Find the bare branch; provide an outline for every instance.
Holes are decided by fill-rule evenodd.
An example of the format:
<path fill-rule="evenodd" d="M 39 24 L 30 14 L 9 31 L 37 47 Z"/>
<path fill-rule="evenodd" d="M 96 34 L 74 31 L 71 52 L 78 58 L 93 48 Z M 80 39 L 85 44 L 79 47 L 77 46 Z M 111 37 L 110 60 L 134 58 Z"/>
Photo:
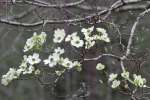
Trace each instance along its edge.
<path fill-rule="evenodd" d="M 45 18 L 45 22 L 48 24 L 54 24 L 69 23 L 73 23 L 85 21 L 93 17 L 93 16 L 105 14 L 107 11 L 108 10 L 103 10 L 105 11 L 102 11 L 97 14 L 93 14 L 82 18 L 78 18 L 66 20 L 46 20 Z M 43 21 L 39 21 L 34 23 L 24 23 L 13 21 L 8 20 L 4 19 L 0 19 L 0 22 L 3 23 L 17 26 L 29 27 L 38 26 L 43 24 Z"/>
<path fill-rule="evenodd" d="M 9 20 L 20 19 L 26 16 L 34 10 L 36 9 L 36 7 L 32 7 L 27 10 L 17 15 L 12 16 L 8 16 L 5 18 L 3 19 Z"/>
<path fill-rule="evenodd" d="M 97 60 L 103 57 L 110 57 L 121 60 L 122 59 L 118 56 L 111 54 L 103 54 L 101 55 L 97 56 L 99 57 L 91 58 L 86 58 L 83 60 L 87 61 L 92 60 Z"/>
<path fill-rule="evenodd" d="M 80 0 L 76 2 L 64 4 L 61 4 L 57 5 L 59 4 L 56 5 L 47 3 L 39 0 L 36 2 L 34 2 L 26 0 L 25 2 L 24 0 L 24 2 L 29 4 L 38 6 L 43 7 L 56 8 L 70 7 L 78 5 L 84 2 L 86 0 Z"/>
<path fill-rule="evenodd" d="M 71 7 L 78 5 L 84 2 L 86 0 L 81 0 L 74 2 L 63 4 L 50 4 L 50 3 L 38 0 L 31 1 L 29 0 L 20 0 L 22 1 L 17 1 L 14 3 L 25 3 L 31 5 L 33 5 L 41 7 L 54 8 L 58 8 Z M 1 2 L 0 3 L 10 3 L 11 5 L 12 1 L 3 1 Z"/>
<path fill-rule="evenodd" d="M 145 12 L 140 13 L 132 27 L 130 34 L 130 36 L 128 42 L 126 53 L 125 57 L 126 56 L 127 57 L 130 53 L 131 49 L 130 51 L 133 40 L 133 37 L 137 26 L 140 20 L 143 16 L 149 12 L 150 12 L 150 8 L 144 11 Z"/>

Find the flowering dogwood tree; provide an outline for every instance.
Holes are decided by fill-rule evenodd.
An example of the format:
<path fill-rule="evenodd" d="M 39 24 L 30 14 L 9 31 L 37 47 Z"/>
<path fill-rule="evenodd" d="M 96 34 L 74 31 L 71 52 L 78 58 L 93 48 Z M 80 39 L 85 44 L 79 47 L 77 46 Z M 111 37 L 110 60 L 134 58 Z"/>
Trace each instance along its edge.
<path fill-rule="evenodd" d="M 59 47 L 59 44 L 63 44 L 67 43 L 67 45 L 73 46 L 76 50 L 80 49 L 84 50 L 89 49 L 94 46 L 95 46 L 96 43 L 103 42 L 109 43 L 111 41 L 105 29 L 101 28 L 95 28 L 96 27 L 92 26 L 88 28 L 82 28 L 81 30 L 82 34 L 79 37 L 78 32 L 74 32 L 68 35 L 67 36 L 64 29 L 56 29 L 54 32 L 53 41 L 58 47 L 56 46 L 51 54 L 49 54 L 47 59 L 41 59 L 44 58 L 40 56 L 40 51 L 42 51 L 47 38 L 47 34 L 44 32 L 39 33 L 41 34 L 34 33 L 33 36 L 28 39 L 27 40 L 23 50 L 23 52 L 31 54 L 29 55 L 24 55 L 21 63 L 18 68 L 19 69 L 14 68 L 10 68 L 10 70 L 4 75 L 2 77 L 1 83 L 6 86 L 11 82 L 16 79 L 20 78 L 22 75 L 29 74 L 33 74 L 36 76 L 40 74 L 41 72 L 39 68 L 37 67 L 39 64 L 43 64 L 43 68 L 45 66 L 50 68 L 54 68 L 55 72 L 55 73 L 58 77 L 62 75 L 67 70 L 73 69 L 74 68 L 78 71 L 82 71 L 82 61 L 85 60 L 90 60 L 91 58 L 88 59 L 84 58 L 80 58 L 75 60 L 65 56 L 65 52 L 67 52 L 68 51 L 63 48 Z M 127 84 L 131 84 L 136 88 L 145 88 L 149 87 L 146 84 L 146 79 L 141 76 L 142 75 L 131 74 L 123 67 L 121 73 L 110 73 L 108 78 L 108 82 L 109 82 L 111 87 L 114 88 L 118 88 L 123 80 L 127 81 L 126 86 L 124 87 L 129 88 Z M 105 65 L 101 63 L 96 64 L 96 68 L 98 71 L 102 71 L 105 69 Z M 96 32 L 94 32 L 94 27 L 96 30 Z M 60 69 L 56 69 L 57 66 Z M 118 77 L 121 76 L 120 78 Z"/>

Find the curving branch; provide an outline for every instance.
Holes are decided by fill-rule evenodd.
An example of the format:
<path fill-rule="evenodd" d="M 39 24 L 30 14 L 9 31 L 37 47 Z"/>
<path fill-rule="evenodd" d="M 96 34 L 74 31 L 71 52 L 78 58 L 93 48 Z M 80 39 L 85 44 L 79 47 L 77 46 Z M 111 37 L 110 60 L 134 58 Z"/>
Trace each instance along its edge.
<path fill-rule="evenodd" d="M 42 7 L 53 8 L 58 8 L 71 7 L 78 5 L 84 2 L 86 0 L 81 0 L 74 2 L 68 3 L 64 4 L 66 3 L 62 4 L 50 4 L 50 3 L 38 0 L 30 1 L 32 0 L 25 0 L 17 1 L 17 0 L 14 2 L 11 1 L 11 0 L 9 1 L 0 1 L 0 3 L 8 3 L 12 4 L 19 3 L 25 3 L 31 5 Z"/>
<path fill-rule="evenodd" d="M 136 3 L 132 4 L 134 3 L 130 3 L 126 4 L 126 2 L 123 7 L 122 5 L 122 7 L 115 10 L 116 11 L 118 12 L 119 11 L 135 10 L 144 10 L 150 6 L 150 1 L 145 1 L 147 2 L 143 1 L 141 1 Z M 82 5 L 77 5 L 76 7 L 83 10 L 90 10 L 88 11 L 98 10 L 96 11 L 104 10 L 108 9 L 108 7 L 102 6 L 93 6 L 95 7 L 88 5 L 84 5 L 80 4 Z"/>
<path fill-rule="evenodd" d="M 60 4 L 54 5 L 56 4 L 51 4 L 41 1 L 38 0 L 37 2 L 34 2 L 26 0 L 26 1 L 23 2 L 33 5 L 42 7 L 55 8 L 59 8 L 70 7 L 78 5 L 84 2 L 86 0 L 80 0 L 76 2 L 69 3 L 65 4 Z"/>
<path fill-rule="evenodd" d="M 130 34 L 130 36 L 128 42 L 126 53 L 125 57 L 126 56 L 127 57 L 130 53 L 131 49 L 130 51 L 132 43 L 134 34 L 137 26 L 138 25 L 140 20 L 143 16 L 149 12 L 150 12 L 150 8 L 144 11 L 145 12 L 140 13 L 132 27 Z"/>
<path fill-rule="evenodd" d="M 121 60 L 121 57 L 111 54 L 104 54 L 100 55 L 98 57 L 92 58 L 84 58 L 84 61 L 97 60 L 101 59 L 103 57 L 111 57 L 116 59 Z"/>
<path fill-rule="evenodd" d="M 105 14 L 108 10 L 104 10 L 102 11 L 97 14 L 92 14 L 88 16 L 80 18 L 77 18 L 65 20 L 46 20 L 45 18 L 44 22 L 47 24 L 56 24 L 67 23 L 71 23 L 82 22 L 92 18 L 95 16 L 101 15 Z M 1 24 L 2 23 L 18 26 L 28 27 L 32 27 L 36 26 L 43 25 L 43 21 L 39 21 L 34 23 L 23 23 L 15 21 L 13 21 L 5 19 L 0 19 Z"/>
<path fill-rule="evenodd" d="M 17 15 L 12 16 L 8 16 L 5 18 L 2 19 L 10 20 L 19 19 L 23 18 L 36 9 L 38 7 L 32 7 L 27 10 Z"/>

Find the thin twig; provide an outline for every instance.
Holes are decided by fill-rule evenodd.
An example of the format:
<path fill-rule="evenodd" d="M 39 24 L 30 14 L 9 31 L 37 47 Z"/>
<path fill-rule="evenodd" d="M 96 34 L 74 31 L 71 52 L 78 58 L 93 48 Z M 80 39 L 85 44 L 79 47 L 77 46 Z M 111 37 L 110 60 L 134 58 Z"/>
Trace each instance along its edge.
<path fill-rule="evenodd" d="M 97 60 L 103 57 L 112 57 L 120 60 L 121 58 L 118 56 L 111 54 L 103 54 L 101 55 L 97 56 L 99 57 L 91 58 L 86 58 L 83 60 L 87 61 L 92 60 Z"/>

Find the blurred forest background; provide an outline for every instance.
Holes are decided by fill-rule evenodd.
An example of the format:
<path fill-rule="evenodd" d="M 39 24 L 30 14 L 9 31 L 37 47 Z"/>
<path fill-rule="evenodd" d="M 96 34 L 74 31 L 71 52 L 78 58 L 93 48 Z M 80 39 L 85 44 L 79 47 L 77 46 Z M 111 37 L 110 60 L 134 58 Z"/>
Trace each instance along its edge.
<path fill-rule="evenodd" d="M 99 20 L 105 16 L 105 14 L 98 16 L 92 17 L 83 21 L 79 22 L 57 22 L 57 20 L 76 19 L 84 18 L 91 15 L 107 9 L 111 7 L 117 0 L 83 0 L 83 2 L 78 2 L 78 0 L 16 0 L 14 3 L 10 0 L 0 0 L 0 76 L 6 73 L 10 67 L 17 67 L 22 58 L 23 54 L 22 50 L 24 46 L 26 39 L 33 35 L 33 32 L 39 32 L 44 31 L 51 36 L 55 28 L 64 28 L 68 32 L 73 32 L 79 30 L 83 27 L 91 26 L 93 25 L 106 28 L 112 41 L 110 45 L 99 45 L 91 50 L 89 55 L 93 57 L 93 56 L 97 55 L 98 50 L 99 52 L 101 47 L 103 52 L 105 46 L 112 49 L 108 51 L 117 55 L 122 55 L 123 51 L 119 44 L 119 37 L 117 32 L 115 28 L 111 25 L 107 23 L 95 23 Z M 7 87 L 5 87 L 0 84 L 0 100 L 129 100 L 131 98 L 115 90 L 113 90 L 108 86 L 103 85 L 99 84 L 92 84 L 95 91 L 95 98 L 91 99 L 84 99 L 86 98 L 79 99 L 75 99 L 60 97 L 71 93 L 73 94 L 78 87 L 79 83 L 78 83 L 81 79 L 82 74 L 78 74 L 77 72 L 72 71 L 71 73 L 67 73 L 64 80 L 61 80 L 56 89 L 56 91 L 59 96 L 58 97 L 52 96 L 51 91 L 52 87 L 48 85 L 41 85 L 38 81 L 33 79 L 19 80 L 13 82 Z M 126 65 L 131 72 L 141 73 L 145 77 L 146 77 L 149 84 L 150 80 L 150 54 L 150 14 L 147 14 L 142 20 L 137 27 L 135 36 L 132 48 L 132 53 L 130 57 L 138 60 L 132 63 L 132 61 Z M 117 26 L 121 33 L 122 37 L 122 42 L 126 47 L 129 36 L 131 28 L 137 17 L 139 13 L 150 7 L 150 0 L 133 0 L 136 2 L 126 4 L 111 12 L 111 14 L 107 17 L 106 21 L 113 23 Z M 109 67 L 109 72 L 114 71 L 118 72 L 119 68 L 117 63 L 113 64 L 112 62 L 117 62 L 109 58 L 105 58 L 101 60 Z M 20 25 L 10 22 L 13 21 L 23 23 L 29 23 L 44 22 L 45 19 L 50 20 L 54 20 L 54 22 L 46 23 L 38 25 Z M 54 80 L 50 76 L 45 74 L 43 81 L 50 82 Z M 84 65 L 90 66 L 94 66 L 95 62 L 91 62 Z M 92 74 L 90 79 L 97 77 L 103 78 L 102 76 L 94 75 Z M 54 5 L 56 6 L 44 6 L 43 2 Z M 75 2 L 79 3 L 71 6 L 67 6 L 67 5 Z M 40 5 L 33 4 L 30 2 L 35 2 Z M 87 76 L 89 70 L 86 70 Z M 127 1 L 132 1 L 132 0 L 124 0 Z M 145 100 L 150 100 L 150 99 L 142 99 Z M 57 5 L 62 5 L 58 7 Z M 84 82 L 82 85 L 84 86 Z"/>

